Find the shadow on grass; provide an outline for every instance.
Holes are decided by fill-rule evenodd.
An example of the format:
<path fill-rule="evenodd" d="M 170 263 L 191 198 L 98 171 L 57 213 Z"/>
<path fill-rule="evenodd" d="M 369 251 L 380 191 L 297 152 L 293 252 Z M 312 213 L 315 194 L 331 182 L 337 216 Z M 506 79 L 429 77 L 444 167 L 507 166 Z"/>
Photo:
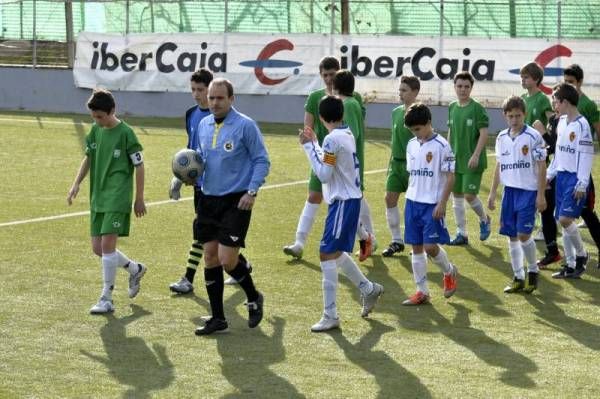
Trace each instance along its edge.
<path fill-rule="evenodd" d="M 340 330 L 334 331 L 329 334 L 343 351 L 347 359 L 372 375 L 380 388 L 377 398 L 409 397 L 413 398 L 431 398 L 431 394 L 416 376 L 396 362 L 384 351 L 374 349 L 384 333 L 396 332 L 396 329 L 373 319 L 368 320 L 371 327 L 368 333 L 361 337 L 356 344 L 351 343 Z"/>
<path fill-rule="evenodd" d="M 578 343 L 596 351 L 600 350 L 600 326 L 589 322 L 572 317 L 567 314 L 570 299 L 560 293 L 561 288 L 559 283 L 554 283 L 551 279 L 543 282 L 541 288 L 543 295 L 527 295 L 526 299 L 535 309 L 534 314 L 540 318 L 537 322 L 570 337 Z M 566 280 L 571 284 L 579 289 L 583 286 L 587 286 L 589 291 L 595 289 L 594 301 L 598 301 L 598 285 L 588 281 L 582 280 Z M 566 311 L 557 305 L 559 303 L 565 303 L 567 307 Z"/>
<path fill-rule="evenodd" d="M 174 368 L 166 353 L 165 347 L 154 343 L 152 351 L 141 337 L 127 337 L 126 332 L 126 326 L 141 317 L 152 314 L 141 307 L 131 304 L 132 314 L 118 319 L 112 314 L 106 315 L 107 323 L 100 329 L 100 334 L 106 353 L 106 357 L 93 354 L 83 350 L 79 351 L 84 355 L 106 366 L 111 374 L 120 384 L 132 387 L 123 394 L 123 398 L 149 398 L 152 391 L 165 389 L 171 385 L 174 380 Z"/>
<path fill-rule="evenodd" d="M 536 372 L 538 368 L 534 361 L 515 351 L 506 344 L 496 341 L 487 335 L 484 331 L 471 326 L 469 315 L 472 311 L 463 305 L 455 303 L 448 303 L 457 311 L 454 318 L 451 322 L 443 316 L 432 306 L 420 306 L 419 318 L 401 320 L 401 325 L 409 329 L 432 333 L 440 333 L 457 344 L 464 347 L 490 366 L 502 369 L 500 373 L 500 380 L 507 385 L 523 388 L 532 388 L 537 385 L 529 375 Z"/>
<path fill-rule="evenodd" d="M 197 338 L 201 339 L 213 339 L 217 341 L 217 349 L 221 357 L 221 373 L 235 389 L 236 392 L 225 394 L 222 398 L 263 398 L 267 397 L 288 398 L 304 398 L 291 383 L 271 370 L 270 366 L 286 360 L 285 349 L 283 343 L 284 319 L 276 316 L 265 318 L 257 328 L 249 329 L 247 325 L 247 318 L 241 317 L 231 309 L 246 299 L 243 291 L 239 290 L 225 301 L 226 316 L 230 326 L 229 332 L 222 334 L 218 334 Z M 271 336 L 264 333 L 262 327 L 267 323 L 272 326 L 273 332 Z M 266 315 L 268 315 L 269 298 L 265 296 L 265 303 Z"/>

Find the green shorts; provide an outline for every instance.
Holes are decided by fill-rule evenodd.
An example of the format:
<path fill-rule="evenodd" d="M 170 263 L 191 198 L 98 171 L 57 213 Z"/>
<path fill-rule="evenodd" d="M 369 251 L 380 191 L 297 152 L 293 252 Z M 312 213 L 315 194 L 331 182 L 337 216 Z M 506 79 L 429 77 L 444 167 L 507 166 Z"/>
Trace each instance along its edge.
<path fill-rule="evenodd" d="M 92 237 L 104 235 L 115 234 L 122 237 L 125 237 L 129 235 L 130 223 L 130 213 L 120 213 L 116 212 L 106 213 L 100 213 L 92 211 L 90 216 L 91 226 L 91 235 Z"/>
<path fill-rule="evenodd" d="M 457 193 L 478 194 L 480 189 L 481 181 L 482 177 L 482 173 L 478 173 L 466 174 L 455 173 L 455 180 L 453 188 L 453 192 Z"/>
<path fill-rule="evenodd" d="M 391 158 L 388 167 L 386 187 L 386 192 L 402 193 L 406 192 L 408 187 L 409 179 L 409 174 L 406 168 L 406 160 L 400 160 L 396 158 Z"/>
<path fill-rule="evenodd" d="M 318 178 L 311 169 L 308 186 L 309 191 L 321 193 L 322 191 L 322 184 Z"/>

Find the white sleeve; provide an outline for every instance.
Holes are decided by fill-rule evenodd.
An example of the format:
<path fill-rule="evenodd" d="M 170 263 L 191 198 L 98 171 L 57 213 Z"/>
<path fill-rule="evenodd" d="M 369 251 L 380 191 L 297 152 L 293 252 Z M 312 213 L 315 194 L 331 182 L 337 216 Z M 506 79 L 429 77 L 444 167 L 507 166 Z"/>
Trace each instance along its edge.
<path fill-rule="evenodd" d="M 326 136 L 323 145 L 322 149 L 316 141 L 303 144 L 303 147 L 315 174 L 322 183 L 327 183 L 333 174 L 334 169 L 337 159 L 337 147 L 334 140 L 328 140 L 330 136 Z"/>
<path fill-rule="evenodd" d="M 442 155 L 441 170 L 443 172 L 454 173 L 455 169 L 455 157 L 451 148 L 450 145 L 446 145 L 442 151 Z"/>
<path fill-rule="evenodd" d="M 500 134 L 503 132 L 500 132 L 496 138 L 495 147 L 495 156 L 498 160 L 499 159 L 501 155 L 500 140 Z"/>
<path fill-rule="evenodd" d="M 593 163 L 594 149 L 592 137 L 589 125 L 584 124 L 580 136 L 577 147 L 577 176 L 578 180 L 575 189 L 581 192 L 587 189 L 589 182 Z"/>
<path fill-rule="evenodd" d="M 534 161 L 545 161 L 547 156 L 547 151 L 546 147 L 545 142 L 542 137 L 538 134 L 534 143 L 533 144 L 532 153 L 532 157 Z"/>

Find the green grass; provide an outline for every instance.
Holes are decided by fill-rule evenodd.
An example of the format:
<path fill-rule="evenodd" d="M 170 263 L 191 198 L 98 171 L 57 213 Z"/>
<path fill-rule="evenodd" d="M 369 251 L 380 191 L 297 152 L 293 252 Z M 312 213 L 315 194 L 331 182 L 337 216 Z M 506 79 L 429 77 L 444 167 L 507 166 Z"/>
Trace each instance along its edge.
<path fill-rule="evenodd" d="M 386 292 L 369 320 L 360 319 L 357 290 L 341 276 L 338 301 L 343 330 L 329 334 L 313 334 L 308 330 L 321 313 L 321 276 L 317 251 L 325 208 L 321 209 L 302 261 L 292 262 L 281 253 L 281 247 L 291 242 L 306 193 L 306 183 L 261 190 L 257 201 L 245 252 L 255 266 L 254 279 L 266 298 L 265 319 L 258 329 L 247 329 L 243 294 L 236 288 L 226 287 L 225 307 L 231 327 L 228 335 L 197 337 L 192 332 L 209 310 L 200 272 L 194 296 L 173 297 L 166 287 L 182 275 L 191 236 L 192 206 L 189 189 L 183 193 L 187 200 L 149 206 L 148 216 L 133 221 L 131 237 L 119 241 L 120 250 L 150 266 L 139 297 L 129 301 L 125 272 L 119 271 L 115 293 L 116 313 L 106 317 L 92 317 L 87 312 L 100 293 L 101 273 L 98 260 L 91 253 L 87 215 L 3 227 L 8 222 L 88 210 L 87 188 L 83 190 L 72 207 L 66 207 L 66 194 L 82 156 L 82 142 L 89 127 L 87 117 L 79 115 L 46 115 L 0 112 L 0 263 L 2 303 L 0 314 L 0 397 L 70 398 L 157 397 L 339 398 L 516 397 L 563 398 L 597 397 L 600 390 L 600 333 L 600 272 L 591 267 L 580 281 L 556 281 L 544 270 L 538 291 L 531 295 L 503 295 L 502 288 L 511 277 L 505 238 L 496 234 L 498 214 L 494 214 L 494 234 L 485 244 L 477 241 L 477 224 L 469 210 L 470 248 L 446 248 L 460 270 L 459 289 L 451 300 L 443 299 L 439 269 L 429 265 L 433 305 L 414 308 L 400 307 L 401 301 L 415 290 L 407 254 L 390 259 L 376 256 L 361 264 L 366 276 L 385 285 Z M 186 142 L 180 119 L 126 119 L 134 126 L 145 149 L 147 176 L 146 203 L 165 201 L 170 177 L 170 156 Z M 298 125 L 262 125 L 273 166 L 266 185 L 306 180 L 309 166 L 295 136 Z M 366 176 L 367 191 L 381 247 L 389 241 L 383 202 L 386 173 L 378 172 Z M 387 141 L 368 142 L 366 170 L 384 170 L 390 153 Z M 486 198 L 491 173 L 488 169 L 481 198 Z M 595 259 L 596 252 L 586 231 L 583 236 Z M 448 225 L 455 229 L 450 206 Z M 385 130 L 368 137 L 387 137 Z"/>

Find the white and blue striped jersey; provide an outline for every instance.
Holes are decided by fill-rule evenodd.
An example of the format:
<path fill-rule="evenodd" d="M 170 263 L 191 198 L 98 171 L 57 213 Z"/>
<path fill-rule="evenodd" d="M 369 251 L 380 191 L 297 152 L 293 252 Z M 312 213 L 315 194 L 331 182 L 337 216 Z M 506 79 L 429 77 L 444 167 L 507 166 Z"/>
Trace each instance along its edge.
<path fill-rule="evenodd" d="M 346 126 L 342 126 L 333 130 L 324 137 L 322 149 L 316 141 L 305 143 L 303 147 L 307 155 L 312 168 L 315 174 L 323 184 L 323 197 L 328 204 L 332 204 L 336 200 L 342 200 L 362 198 L 361 185 L 359 171 L 359 164 L 356 152 L 356 146 L 355 139 L 350 129 Z"/>
<path fill-rule="evenodd" d="M 406 194 L 406 198 L 419 203 L 437 204 L 441 199 L 447 180 L 446 173 L 454 173 L 455 167 L 455 158 L 452 150 L 447 140 L 434 132 L 433 136 L 426 141 L 422 142 L 415 137 L 408 142 L 407 149 L 407 170 L 409 174 L 409 185 Z"/>
<path fill-rule="evenodd" d="M 540 134 L 534 129 L 528 125 L 524 125 L 523 129 L 517 134 L 513 136 L 510 133 L 510 128 L 500 132 L 497 137 L 495 147 L 495 153 L 500 170 L 500 181 L 506 187 L 512 187 L 532 191 L 536 191 L 538 187 L 538 162 L 546 159 L 547 153 L 544 140 Z"/>
<path fill-rule="evenodd" d="M 581 114 L 569 123 L 566 115 L 562 115 L 559 119 L 557 127 L 557 139 L 554 157 L 547 172 L 547 176 L 549 180 L 554 178 L 558 172 L 566 172 L 575 173 L 577 177 L 576 191 L 586 191 L 589 182 L 593 161 L 594 149 L 591 131 L 588 121 Z"/>

